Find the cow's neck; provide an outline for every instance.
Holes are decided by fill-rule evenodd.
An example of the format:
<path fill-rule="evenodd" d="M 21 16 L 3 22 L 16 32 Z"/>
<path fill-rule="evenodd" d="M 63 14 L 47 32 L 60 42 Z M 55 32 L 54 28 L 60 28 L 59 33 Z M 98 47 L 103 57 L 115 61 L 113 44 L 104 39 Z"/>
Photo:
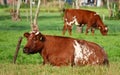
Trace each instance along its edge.
<path fill-rule="evenodd" d="M 98 20 L 97 23 L 98 27 L 101 27 L 103 29 L 105 27 L 102 21 L 100 20 Z"/>

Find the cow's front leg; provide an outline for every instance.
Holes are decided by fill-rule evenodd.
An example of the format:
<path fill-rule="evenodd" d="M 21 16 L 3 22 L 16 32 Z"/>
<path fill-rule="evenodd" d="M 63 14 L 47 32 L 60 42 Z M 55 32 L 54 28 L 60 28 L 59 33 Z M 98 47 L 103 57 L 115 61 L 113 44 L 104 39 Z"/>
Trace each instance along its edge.
<path fill-rule="evenodd" d="M 47 64 L 48 62 L 47 58 L 43 57 L 43 65 Z"/>
<path fill-rule="evenodd" d="M 86 34 L 87 35 L 89 31 L 90 27 L 91 26 L 87 26 L 86 31 L 85 35 Z"/>
<path fill-rule="evenodd" d="M 47 64 L 49 61 L 48 62 L 48 57 L 45 52 L 43 52 L 40 54 L 43 58 L 43 65 Z"/>

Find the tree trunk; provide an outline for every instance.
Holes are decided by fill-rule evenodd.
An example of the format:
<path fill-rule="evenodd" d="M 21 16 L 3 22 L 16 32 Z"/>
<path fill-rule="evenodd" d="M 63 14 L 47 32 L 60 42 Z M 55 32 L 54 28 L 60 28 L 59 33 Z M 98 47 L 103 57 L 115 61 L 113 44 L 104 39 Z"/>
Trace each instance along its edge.
<path fill-rule="evenodd" d="M 76 5 L 76 9 L 79 9 L 80 8 L 81 0 L 76 0 L 75 5 Z M 82 33 L 83 33 L 83 27 L 81 26 L 77 26 L 76 29 L 77 32 Z"/>
<path fill-rule="evenodd" d="M 75 5 L 76 3 L 76 9 L 79 9 L 79 0 L 76 0 Z"/>
<path fill-rule="evenodd" d="M 18 0 L 17 5 L 16 16 L 16 20 L 20 20 L 20 11 L 19 11 L 21 3 L 21 0 Z"/>
<path fill-rule="evenodd" d="M 31 24 L 31 28 L 33 31 L 32 23 L 33 25 L 32 14 L 32 0 L 30 0 L 30 23 L 31 21 L 30 26 Z"/>
<path fill-rule="evenodd" d="M 15 0 L 13 0 L 13 7 L 11 11 L 10 10 L 11 17 L 12 15 L 12 20 L 15 21 L 19 21 L 20 19 L 20 12 L 19 14 L 20 10 L 19 12 L 21 1 L 22 0 L 18 0 L 17 3 L 17 9 L 15 9 Z"/>
<path fill-rule="evenodd" d="M 42 0 L 44 6 L 46 6 L 47 2 L 47 0 Z"/>
<path fill-rule="evenodd" d="M 107 6 L 109 14 L 109 18 L 111 18 L 113 16 L 113 12 L 111 7 L 110 6 L 110 2 L 111 1 L 107 0 Z"/>
<path fill-rule="evenodd" d="M 36 31 L 35 32 L 39 31 L 38 24 L 37 25 L 37 20 L 39 13 L 41 0 L 38 1 L 38 5 L 36 11 L 34 19 L 34 21 L 32 21 L 32 0 L 30 0 L 30 15 L 31 23 L 31 27 L 32 31 Z"/>
<path fill-rule="evenodd" d="M 64 3 L 60 0 L 59 1 L 59 8 L 61 9 L 63 4 Z"/>
<path fill-rule="evenodd" d="M 5 4 L 4 0 L 0 0 L 0 4 L 5 5 Z"/>
<path fill-rule="evenodd" d="M 98 5 L 97 4 L 97 0 L 94 0 L 94 6 Z"/>
<path fill-rule="evenodd" d="M 120 10 L 120 0 L 119 1 L 119 12 Z"/>

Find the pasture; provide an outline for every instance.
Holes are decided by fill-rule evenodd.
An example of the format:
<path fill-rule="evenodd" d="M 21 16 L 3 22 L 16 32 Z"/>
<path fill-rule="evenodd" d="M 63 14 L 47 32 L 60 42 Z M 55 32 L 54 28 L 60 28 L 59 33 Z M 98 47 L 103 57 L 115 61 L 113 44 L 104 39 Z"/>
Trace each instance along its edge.
<path fill-rule="evenodd" d="M 108 27 L 109 29 L 108 36 L 102 36 L 98 30 L 95 31 L 95 36 L 91 36 L 90 31 L 88 35 L 85 35 L 85 33 L 80 33 L 76 32 L 76 26 L 73 27 L 72 36 L 69 36 L 68 33 L 64 36 L 74 37 L 75 38 L 82 39 L 94 42 L 102 46 L 105 50 L 107 52 L 110 63 L 110 65 L 109 67 L 103 66 L 85 66 L 77 67 L 79 66 L 69 67 L 71 66 L 54 67 L 50 65 L 47 65 L 43 66 L 42 63 L 42 59 L 40 55 L 39 54 L 29 55 L 23 54 L 23 46 L 25 45 L 26 41 L 26 40 L 24 37 L 20 48 L 20 50 L 17 59 L 16 64 L 13 64 L 13 57 L 15 52 L 19 37 L 22 36 L 24 32 L 30 32 L 31 28 L 30 27 L 30 21 L 27 21 L 25 13 L 21 13 L 22 19 L 21 21 L 17 21 L 17 22 L 11 20 L 11 17 L 9 12 L 5 11 L 7 9 L 0 9 L 0 75 L 42 75 L 119 75 L 120 73 L 120 31 L 120 21 L 118 20 L 107 20 L 107 18 L 104 22 Z M 61 13 L 56 12 L 54 13 L 50 13 L 40 12 L 39 19 L 38 17 L 38 22 L 39 28 L 41 33 L 46 34 L 62 36 L 63 19 L 62 18 Z M 101 9 L 99 11 L 97 10 L 100 14 L 101 16 L 103 12 L 99 12 Z M 104 8 L 105 14 L 109 14 L 107 12 Z M 94 8 L 93 10 L 95 10 Z M 84 28 L 85 30 L 85 27 Z"/>

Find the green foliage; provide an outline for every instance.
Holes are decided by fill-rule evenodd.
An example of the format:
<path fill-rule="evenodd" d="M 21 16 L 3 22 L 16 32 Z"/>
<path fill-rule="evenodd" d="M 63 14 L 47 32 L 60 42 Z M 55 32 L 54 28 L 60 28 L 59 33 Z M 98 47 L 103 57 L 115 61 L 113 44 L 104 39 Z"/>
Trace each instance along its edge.
<path fill-rule="evenodd" d="M 67 3 L 65 3 L 64 8 L 72 8 L 72 5 L 71 5 Z"/>
<path fill-rule="evenodd" d="M 114 3 L 114 2 L 110 4 L 112 12 L 112 17 L 111 15 L 110 19 L 114 19 L 119 20 L 120 19 L 120 15 L 119 4 L 118 3 Z"/>
<path fill-rule="evenodd" d="M 119 5 L 116 4 L 116 6 L 114 10 L 115 10 L 114 14 L 115 12 L 115 17 L 116 19 L 120 19 L 120 14 Z"/>
<path fill-rule="evenodd" d="M 29 4 L 22 3 L 20 7 L 21 8 L 28 8 L 29 10 L 30 6 Z"/>

